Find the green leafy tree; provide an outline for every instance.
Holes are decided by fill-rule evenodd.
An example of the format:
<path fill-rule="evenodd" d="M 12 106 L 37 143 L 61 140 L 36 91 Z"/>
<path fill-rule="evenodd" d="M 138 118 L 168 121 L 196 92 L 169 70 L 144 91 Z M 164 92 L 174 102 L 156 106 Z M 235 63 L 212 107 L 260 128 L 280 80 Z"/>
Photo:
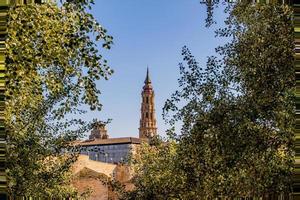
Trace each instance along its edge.
<path fill-rule="evenodd" d="M 155 144 L 144 143 L 138 148 L 136 153 L 132 155 L 131 162 L 130 164 L 132 168 L 134 176 L 132 180 L 135 187 L 133 191 L 125 193 L 124 199 L 166 199 L 167 196 L 170 199 L 180 199 L 181 193 L 185 188 L 181 186 L 183 186 L 186 180 L 186 179 L 182 171 L 177 169 L 177 150 L 178 146 L 175 141 L 170 141 L 167 143 L 161 141 L 159 138 Z"/>
<path fill-rule="evenodd" d="M 5 119 L 8 132 L 7 145 L 7 172 L 9 180 L 9 190 L 11 197 L 26 196 L 45 198 L 78 197 L 76 190 L 70 186 L 70 168 L 76 159 L 77 149 L 70 144 L 82 136 L 82 134 L 90 128 L 94 122 L 85 122 L 77 116 L 87 111 L 78 108 L 84 105 L 89 106 L 91 110 L 101 110 L 101 104 L 98 98 L 100 92 L 96 85 L 95 81 L 102 78 L 107 79 L 113 72 L 102 57 L 95 41 L 99 40 L 104 48 L 109 49 L 112 43 L 112 37 L 106 34 L 106 30 L 99 24 L 89 12 L 91 8 L 92 0 L 85 1 L 77 0 L 75 1 L 61 1 L 60 5 L 53 3 L 21 5 L 12 7 L 9 12 L 8 35 L 5 45 L 7 50 L 6 56 L 7 76 L 6 104 Z"/>
<path fill-rule="evenodd" d="M 183 124 L 180 135 L 175 134 L 172 130 L 169 135 L 176 143 L 176 150 L 170 155 L 159 155 L 151 156 L 139 162 L 141 171 L 136 175 L 139 180 L 134 191 L 143 197 L 155 193 L 156 197 L 163 195 L 165 199 L 202 199 L 248 197 L 261 197 L 271 193 L 290 192 L 290 181 L 294 160 L 293 142 L 294 138 L 293 130 L 294 116 L 294 87 L 295 81 L 293 64 L 294 46 L 292 15 L 292 9 L 285 5 L 279 5 L 249 4 L 245 2 L 231 5 L 225 28 L 216 31 L 217 35 L 223 37 L 230 37 L 231 41 L 223 46 L 216 48 L 218 55 L 209 57 L 206 67 L 201 67 L 187 47 L 183 48 L 182 53 L 185 63 L 180 65 L 179 88 L 165 104 L 164 111 L 164 117 L 172 125 L 181 120 Z M 168 192 L 161 191 L 167 185 L 160 178 L 168 172 L 172 174 L 165 177 L 169 180 Z M 180 181 L 173 185 L 172 177 L 180 174 Z M 165 167 L 161 167 L 162 159 L 166 160 Z M 181 190 L 173 190 L 169 188 L 180 188 Z"/>
<path fill-rule="evenodd" d="M 292 18 L 292 10 L 287 6 L 252 4 L 236 4 L 232 10 L 226 22 L 228 26 L 224 29 L 217 31 L 220 36 L 232 36 L 233 40 L 224 46 L 217 49 L 223 59 L 212 57 L 208 60 L 207 67 L 203 72 L 187 48 L 183 50 L 184 58 L 188 63 L 188 68 L 181 67 L 182 77 L 180 81 L 182 90 L 175 93 L 166 106 L 166 110 L 178 108 L 172 104 L 180 99 L 188 101 L 187 105 L 179 109 L 173 119 L 184 121 L 183 132 L 179 138 L 182 169 L 188 173 L 189 181 L 187 181 L 198 194 L 210 197 L 239 197 L 260 196 L 266 193 L 285 191 L 289 185 L 289 180 L 293 164 L 293 139 L 294 87 L 293 50 L 294 44 Z"/>

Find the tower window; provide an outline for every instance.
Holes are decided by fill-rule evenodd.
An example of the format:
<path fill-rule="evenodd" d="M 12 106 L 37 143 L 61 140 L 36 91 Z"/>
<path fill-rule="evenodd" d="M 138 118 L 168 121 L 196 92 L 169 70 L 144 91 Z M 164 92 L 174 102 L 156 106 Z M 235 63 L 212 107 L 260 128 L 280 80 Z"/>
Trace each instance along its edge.
<path fill-rule="evenodd" d="M 148 120 L 149 115 L 148 117 L 148 112 L 146 112 L 146 117 Z"/>
<path fill-rule="evenodd" d="M 146 102 L 148 105 L 149 101 L 149 97 L 146 97 Z"/>

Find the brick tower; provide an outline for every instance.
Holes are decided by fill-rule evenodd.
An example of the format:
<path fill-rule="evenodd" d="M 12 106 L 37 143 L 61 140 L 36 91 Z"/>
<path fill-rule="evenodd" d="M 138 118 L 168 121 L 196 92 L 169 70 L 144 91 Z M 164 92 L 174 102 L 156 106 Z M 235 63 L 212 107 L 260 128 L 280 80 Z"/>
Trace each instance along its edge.
<path fill-rule="evenodd" d="M 147 67 L 147 73 L 146 78 L 144 82 L 145 84 L 142 91 L 141 96 L 142 94 L 141 113 L 140 125 L 139 132 L 139 137 L 142 138 L 149 138 L 157 135 L 156 118 L 155 114 L 154 101 L 154 92 L 149 75 L 149 71 Z"/>

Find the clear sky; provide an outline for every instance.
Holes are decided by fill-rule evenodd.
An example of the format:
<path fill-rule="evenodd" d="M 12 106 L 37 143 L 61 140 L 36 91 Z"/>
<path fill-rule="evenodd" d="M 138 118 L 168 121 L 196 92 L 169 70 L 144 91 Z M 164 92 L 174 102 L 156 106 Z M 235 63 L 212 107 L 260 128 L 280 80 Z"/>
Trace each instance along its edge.
<path fill-rule="evenodd" d="M 103 110 L 99 112 L 88 112 L 86 119 L 98 118 L 104 120 L 111 117 L 112 121 L 107 127 L 110 137 L 124 137 L 129 136 L 138 137 L 138 132 L 140 115 L 141 93 L 146 73 L 147 64 L 149 66 L 150 74 L 155 93 L 156 111 L 157 119 L 158 133 L 164 137 L 167 126 L 162 119 L 162 109 L 165 102 L 176 89 L 178 85 L 179 72 L 178 63 L 182 61 L 181 50 L 184 45 L 188 46 L 200 64 L 205 64 L 207 56 L 214 54 L 214 48 L 222 41 L 214 36 L 213 30 L 217 27 L 205 28 L 206 9 L 205 6 L 200 4 L 198 0 L 96 0 L 92 12 L 101 25 L 107 29 L 109 34 L 114 37 L 114 44 L 111 50 L 107 51 L 101 50 L 102 53 L 108 61 L 110 65 L 115 72 L 111 77 L 109 81 L 101 81 L 97 82 L 98 87 L 101 91 L 100 100 L 103 105 Z M 224 14 L 218 13 L 215 18 L 220 19 L 224 18 Z"/>

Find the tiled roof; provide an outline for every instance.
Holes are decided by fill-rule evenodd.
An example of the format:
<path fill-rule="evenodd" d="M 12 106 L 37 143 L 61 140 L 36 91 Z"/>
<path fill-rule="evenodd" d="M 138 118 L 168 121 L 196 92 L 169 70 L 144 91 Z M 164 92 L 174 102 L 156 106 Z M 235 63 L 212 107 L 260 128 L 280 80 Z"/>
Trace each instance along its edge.
<path fill-rule="evenodd" d="M 116 138 L 100 139 L 88 140 L 78 143 L 79 145 L 84 146 L 104 145 L 117 144 L 139 144 L 143 141 L 139 138 L 129 137 L 124 137 L 122 138 Z"/>

